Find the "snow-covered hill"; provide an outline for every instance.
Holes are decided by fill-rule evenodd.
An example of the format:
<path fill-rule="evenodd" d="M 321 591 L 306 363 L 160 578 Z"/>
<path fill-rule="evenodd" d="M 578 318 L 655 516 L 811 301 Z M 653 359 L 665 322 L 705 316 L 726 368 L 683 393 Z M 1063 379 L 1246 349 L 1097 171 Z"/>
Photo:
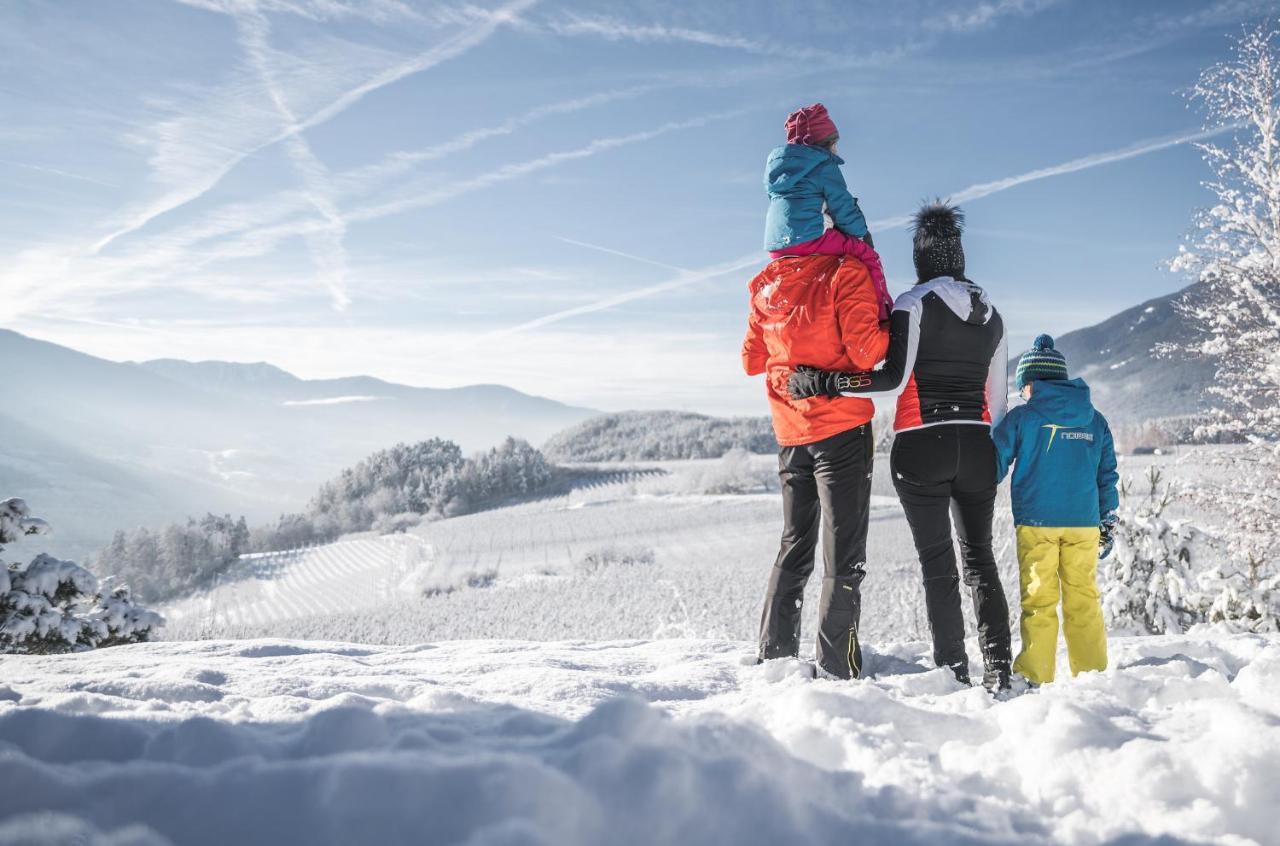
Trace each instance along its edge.
<path fill-rule="evenodd" d="M 1114 640 L 1112 668 L 1000 703 L 928 666 L 923 643 L 879 644 L 869 657 L 870 679 L 852 683 L 812 680 L 802 663 L 785 660 L 753 667 L 748 643 L 708 640 L 543 643 L 471 640 L 400 648 L 276 640 L 145 644 L 71 656 L 6 658 L 0 698 L 0 843 L 254 844 L 764 844 L 1215 843 L 1276 844 L 1275 792 L 1280 766 L 1280 637 L 1219 636 Z"/>
<path fill-rule="evenodd" d="M 206 632 L 215 632 L 225 627 L 268 626 L 284 621 L 375 610 L 396 599 L 413 596 L 417 588 L 419 571 L 431 565 L 432 549 L 419 535 L 396 535 L 350 539 L 311 548 L 245 556 L 211 588 L 165 606 L 164 615 L 175 624 L 184 623 Z"/>
<path fill-rule="evenodd" d="M 774 457 L 733 455 L 720 459 L 633 465 L 644 472 L 616 474 L 549 498 L 423 524 L 405 536 L 359 536 L 332 545 L 248 560 L 207 592 L 158 608 L 170 621 L 162 636 L 170 639 L 287 637 L 401 645 L 486 637 L 535 640 L 690 637 L 741 640 L 754 638 L 765 584 L 777 552 L 782 523 Z M 880 455 L 874 476 L 862 633 L 869 642 L 918 640 L 929 637 L 918 560 L 905 519 Z M 996 553 L 1014 624 L 1017 619 L 1018 580 L 1007 486 L 998 495 L 995 523 Z M 1122 473 L 1137 479 L 1154 462 L 1175 475 L 1204 472 L 1192 450 L 1177 455 L 1122 457 Z M 820 577 L 810 581 L 805 603 L 805 633 L 814 632 Z"/>
<path fill-rule="evenodd" d="M 450 639 L 495 637 L 538 640 L 680 637 L 751 638 L 763 588 L 776 551 L 781 525 L 775 459 L 765 455 L 725 459 L 647 464 L 648 472 L 579 487 L 563 495 L 421 525 L 407 547 L 401 539 L 367 537 L 246 563 L 207 593 L 158 609 L 170 619 L 167 638 L 281 636 L 398 644 Z M 917 638 L 925 634 L 918 566 L 902 512 L 884 477 L 873 504 L 868 591 L 868 637 Z M 1012 560 L 1005 548 L 1006 574 L 1016 584 Z M 726 489 L 753 490 L 758 493 L 707 493 Z"/>
<path fill-rule="evenodd" d="M 730 418 L 720 418 L 680 411 L 628 411 L 594 417 L 558 433 L 543 445 L 542 450 L 549 460 L 566 463 L 622 461 L 641 461 L 716 458 L 735 448 L 763 454 L 776 454 L 777 444 L 769 416 Z"/>
<path fill-rule="evenodd" d="M 16 447 L 0 455 L 0 482 L 15 484 L 26 478 L 32 485 L 9 489 L 5 495 L 23 494 L 60 528 L 49 549 L 77 559 L 106 544 L 115 529 L 159 524 L 209 512 L 247 515 L 252 522 L 263 522 L 304 506 L 321 482 L 378 449 L 434 437 L 450 438 L 467 450 L 487 448 L 512 435 L 536 442 L 595 413 L 492 384 L 440 390 L 397 385 L 366 377 L 307 381 L 266 364 L 161 361 L 142 364 L 108 361 L 0 328 L 0 361 L 22 363 L 7 374 L 6 385 L 14 400 L 0 416 L 0 438 Z"/>
<path fill-rule="evenodd" d="M 1056 340 L 1056 348 L 1066 356 L 1073 376 L 1081 376 L 1089 382 L 1097 405 L 1113 422 L 1140 423 L 1152 419 L 1197 414 L 1205 409 L 1204 391 L 1213 378 L 1214 366 L 1211 361 L 1180 357 L 1161 357 L 1153 351 L 1159 343 L 1188 342 L 1194 340 L 1195 334 L 1175 307 L 1182 298 L 1196 293 L 1193 287 L 1153 299 L 1121 312 L 1095 325 L 1060 335 Z M 1016 368 L 1016 357 L 1010 369 L 1011 376 Z"/>

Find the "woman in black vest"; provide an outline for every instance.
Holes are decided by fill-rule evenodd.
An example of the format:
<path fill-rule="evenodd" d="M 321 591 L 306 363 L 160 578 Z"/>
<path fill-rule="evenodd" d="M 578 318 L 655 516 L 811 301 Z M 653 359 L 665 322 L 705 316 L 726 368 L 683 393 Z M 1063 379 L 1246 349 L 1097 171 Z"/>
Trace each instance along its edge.
<path fill-rule="evenodd" d="M 959 536 L 964 581 L 972 593 L 984 666 L 983 684 L 993 692 L 1008 689 L 1011 660 L 1009 614 L 992 549 L 992 523 L 997 486 L 995 452 L 989 431 L 1007 409 L 1007 348 L 1002 318 L 981 288 L 966 278 L 962 244 L 963 214 L 958 208 L 937 202 L 921 209 L 914 218 L 913 256 L 918 283 L 896 300 L 890 322 L 891 344 L 882 370 L 857 373 L 827 372 L 801 366 L 791 378 L 789 388 L 794 399 L 816 396 L 897 396 L 895 435 L 890 464 L 894 485 L 903 506 L 921 563 L 935 663 L 949 667 L 962 682 L 970 682 L 957 565 L 951 532 L 952 518 Z"/>

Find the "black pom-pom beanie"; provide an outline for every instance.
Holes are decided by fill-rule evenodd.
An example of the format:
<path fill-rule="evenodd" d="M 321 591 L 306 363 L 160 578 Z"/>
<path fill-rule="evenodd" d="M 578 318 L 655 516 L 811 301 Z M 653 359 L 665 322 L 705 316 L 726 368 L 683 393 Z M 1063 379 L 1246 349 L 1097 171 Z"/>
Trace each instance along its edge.
<path fill-rule="evenodd" d="M 965 279 L 965 259 L 961 241 L 964 223 L 964 214 L 959 208 L 940 201 L 923 206 L 916 214 L 913 221 L 913 256 L 918 282 L 925 282 L 938 277 L 947 276 L 958 279 Z"/>

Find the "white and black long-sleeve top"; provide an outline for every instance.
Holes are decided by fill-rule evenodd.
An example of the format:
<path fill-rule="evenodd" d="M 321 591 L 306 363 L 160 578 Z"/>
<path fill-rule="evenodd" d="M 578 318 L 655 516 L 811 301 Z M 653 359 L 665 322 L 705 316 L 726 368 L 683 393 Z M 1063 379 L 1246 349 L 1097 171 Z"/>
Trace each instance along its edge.
<path fill-rule="evenodd" d="M 982 288 L 967 280 L 941 277 L 919 284 L 896 299 L 890 322 L 890 343 L 883 368 L 841 379 L 839 386 L 843 396 L 876 397 L 898 396 L 894 432 L 952 423 L 997 424 L 1007 411 L 1007 343 L 1002 319 Z"/>

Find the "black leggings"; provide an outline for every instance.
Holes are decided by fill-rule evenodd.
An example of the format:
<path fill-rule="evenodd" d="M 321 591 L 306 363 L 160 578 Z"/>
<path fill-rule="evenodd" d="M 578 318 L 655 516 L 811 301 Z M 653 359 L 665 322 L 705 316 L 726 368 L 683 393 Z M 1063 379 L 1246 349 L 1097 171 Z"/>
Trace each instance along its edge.
<path fill-rule="evenodd" d="M 952 666 L 967 661 L 957 567 L 951 532 L 953 519 L 961 548 L 964 582 L 971 590 L 985 665 L 1010 662 L 1010 632 L 1008 607 L 992 550 L 992 523 L 996 490 L 996 457 L 988 426 L 972 424 L 945 424 L 902 432 L 896 436 L 890 456 L 894 485 L 906 514 L 922 568 L 928 617 L 933 639 L 933 658 L 938 666 Z"/>
<path fill-rule="evenodd" d="M 779 473 L 782 484 L 784 529 L 780 550 L 769 580 L 761 624 L 760 657 L 766 659 L 798 655 L 803 591 L 813 570 L 820 522 L 825 566 L 816 654 L 819 667 L 843 679 L 861 675 L 862 657 L 857 633 L 861 607 L 861 587 L 865 570 L 873 448 L 870 423 L 809 445 L 783 448 L 779 455 Z"/>

